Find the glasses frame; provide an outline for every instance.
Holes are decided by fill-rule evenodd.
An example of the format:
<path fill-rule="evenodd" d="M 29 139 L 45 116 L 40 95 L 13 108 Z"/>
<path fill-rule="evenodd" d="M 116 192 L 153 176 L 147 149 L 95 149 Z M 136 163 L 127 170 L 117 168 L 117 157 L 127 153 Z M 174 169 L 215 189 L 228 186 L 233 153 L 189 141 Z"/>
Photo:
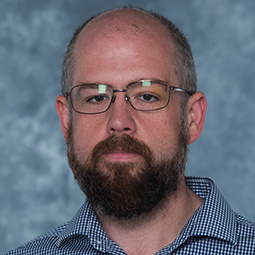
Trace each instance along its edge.
<path fill-rule="evenodd" d="M 64 95 L 67 99 L 70 97 L 70 102 L 72 107 L 74 111 L 80 114 L 90 115 L 99 114 L 106 112 L 114 102 L 116 98 L 116 94 L 115 96 L 114 93 L 121 92 L 126 92 L 127 88 L 131 85 L 140 82 L 155 82 L 160 84 L 165 85 L 169 87 L 169 93 L 168 100 L 165 106 L 158 108 L 150 110 L 143 110 L 135 108 L 131 102 L 129 97 L 126 94 L 125 97 L 126 101 L 132 106 L 132 108 L 138 111 L 154 111 L 159 110 L 165 108 L 169 104 L 170 100 L 170 92 L 171 90 L 179 92 L 183 92 L 191 96 L 196 93 L 178 87 L 172 86 L 169 85 L 168 82 L 162 80 L 154 79 L 144 79 L 129 83 L 126 87 L 126 89 L 116 89 L 114 90 L 112 89 L 112 97 L 108 107 L 103 111 L 98 112 L 94 113 L 86 113 L 78 111 L 74 108 L 71 95 L 72 91 L 77 87 L 81 87 L 85 85 L 97 85 L 100 83 L 86 83 L 77 85 L 71 88 L 71 90 Z M 112 88 L 109 84 L 108 86 Z"/>

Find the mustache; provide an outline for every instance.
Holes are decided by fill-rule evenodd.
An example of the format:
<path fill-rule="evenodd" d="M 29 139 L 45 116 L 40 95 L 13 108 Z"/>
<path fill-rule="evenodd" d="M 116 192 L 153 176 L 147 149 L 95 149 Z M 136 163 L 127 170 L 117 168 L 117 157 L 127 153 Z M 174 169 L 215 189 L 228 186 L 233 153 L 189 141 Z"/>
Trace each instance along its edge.
<path fill-rule="evenodd" d="M 124 134 L 125 135 L 114 135 L 110 136 L 106 139 L 98 143 L 94 148 L 92 152 L 92 158 L 96 158 L 98 159 L 104 154 L 113 152 L 118 151 L 122 151 L 131 153 L 135 153 L 139 154 L 145 158 L 148 159 L 148 158 L 152 158 L 153 154 L 150 148 L 143 142 L 128 135 Z"/>

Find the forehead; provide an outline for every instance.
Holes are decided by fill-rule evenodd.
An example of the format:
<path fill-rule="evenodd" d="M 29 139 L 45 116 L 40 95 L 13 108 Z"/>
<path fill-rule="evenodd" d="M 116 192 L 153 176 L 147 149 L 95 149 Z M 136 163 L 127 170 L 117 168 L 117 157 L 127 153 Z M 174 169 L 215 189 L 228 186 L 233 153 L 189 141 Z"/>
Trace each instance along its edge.
<path fill-rule="evenodd" d="M 106 71 L 106 65 L 108 69 L 121 71 L 121 67 L 124 71 L 128 67 L 135 66 L 141 70 L 148 68 L 155 70 L 170 64 L 173 53 L 173 47 L 168 30 L 160 22 L 150 15 L 144 12 L 140 11 L 115 10 L 101 15 L 89 22 L 79 35 L 76 42 L 73 57 L 74 74 L 81 72 L 90 74 L 95 70 Z M 165 78 L 163 77 L 156 77 L 156 73 L 154 77 L 138 77 L 141 78 Z"/>
<path fill-rule="evenodd" d="M 156 38 L 160 35 L 162 40 L 163 36 L 170 40 L 169 34 L 167 28 L 157 19 L 148 13 L 139 10 L 127 9 L 120 9 L 107 12 L 100 15 L 91 20 L 84 28 L 80 34 L 81 35 L 85 33 L 89 38 L 93 35 L 99 34 L 103 36 L 112 35 L 115 33 L 119 36 L 121 35 L 125 38 L 133 39 L 138 36 L 145 35 Z M 79 37 L 82 38 L 82 36 Z"/>

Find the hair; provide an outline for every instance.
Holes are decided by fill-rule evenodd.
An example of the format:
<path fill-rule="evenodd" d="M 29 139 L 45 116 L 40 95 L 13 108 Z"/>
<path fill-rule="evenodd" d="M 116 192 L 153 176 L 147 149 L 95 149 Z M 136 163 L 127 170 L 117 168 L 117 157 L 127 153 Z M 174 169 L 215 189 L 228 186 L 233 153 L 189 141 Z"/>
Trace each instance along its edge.
<path fill-rule="evenodd" d="M 186 37 L 172 21 L 161 15 L 155 12 L 151 12 L 131 7 L 124 7 L 123 9 L 129 9 L 135 11 L 143 11 L 153 17 L 166 27 L 169 32 L 170 38 L 174 46 L 173 63 L 175 67 L 175 72 L 178 78 L 178 82 L 182 88 L 191 92 L 191 93 L 195 93 L 197 89 L 197 82 L 196 71 L 193 57 L 190 45 Z M 70 90 L 72 86 L 73 79 L 72 72 L 73 74 L 72 66 L 73 58 L 72 58 L 76 40 L 84 27 L 92 20 L 102 13 L 94 16 L 89 19 L 76 29 L 67 47 L 64 57 L 62 67 L 62 80 L 61 89 L 63 96 Z M 186 104 L 188 99 L 188 95 L 184 94 L 182 98 L 182 107 L 185 114 Z"/>

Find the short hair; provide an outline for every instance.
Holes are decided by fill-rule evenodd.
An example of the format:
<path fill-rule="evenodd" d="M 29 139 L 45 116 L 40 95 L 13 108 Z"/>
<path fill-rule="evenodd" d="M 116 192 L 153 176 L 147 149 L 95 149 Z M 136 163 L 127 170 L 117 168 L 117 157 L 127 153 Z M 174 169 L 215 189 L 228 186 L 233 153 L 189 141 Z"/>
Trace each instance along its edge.
<path fill-rule="evenodd" d="M 172 21 L 161 15 L 155 12 L 151 12 L 131 7 L 124 7 L 123 9 L 128 9 L 136 11 L 138 10 L 141 11 L 141 10 L 153 17 L 166 27 L 169 32 L 174 48 L 173 59 L 174 57 L 173 63 L 175 67 L 175 72 L 178 78 L 178 82 L 182 88 L 187 90 L 193 93 L 195 93 L 197 89 L 197 80 L 195 66 L 191 48 L 186 37 Z M 94 16 L 89 19 L 76 29 L 67 47 L 64 57 L 62 67 L 62 81 L 61 88 L 63 96 L 70 91 L 72 84 L 73 78 L 72 73 L 73 73 L 72 69 L 73 53 L 76 41 L 80 33 L 85 26 L 92 20 L 103 13 L 101 13 L 95 16 Z M 183 107 L 185 105 L 189 96 L 184 96 L 182 103 Z"/>

